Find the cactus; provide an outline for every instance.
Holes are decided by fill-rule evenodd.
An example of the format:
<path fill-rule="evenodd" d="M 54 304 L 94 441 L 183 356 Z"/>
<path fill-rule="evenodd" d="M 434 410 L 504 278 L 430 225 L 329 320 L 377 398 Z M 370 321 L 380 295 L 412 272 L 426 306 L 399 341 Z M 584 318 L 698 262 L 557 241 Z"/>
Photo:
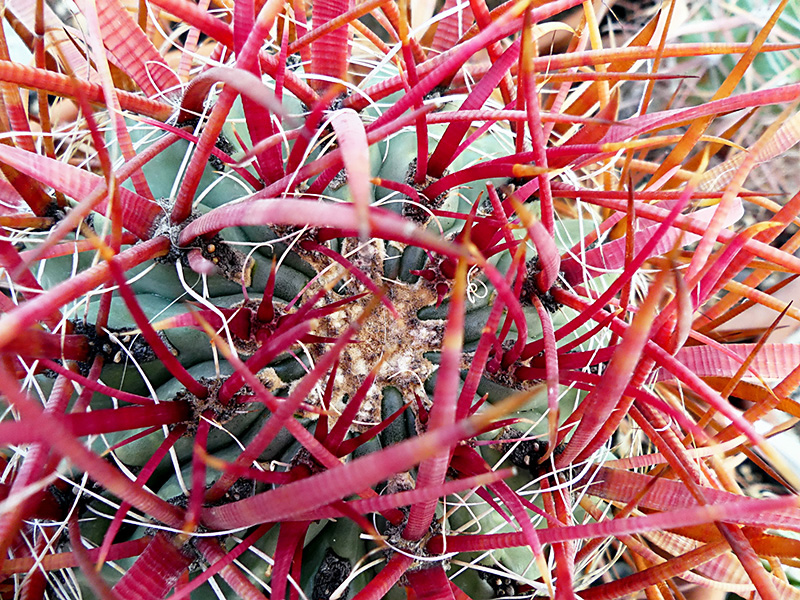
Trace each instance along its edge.
<path fill-rule="evenodd" d="M 62 20 L 41 1 L 31 11 L 13 3 L 6 12 L 32 53 L 32 66 L 0 59 L 7 143 L 0 145 L 3 293 L 0 321 L 0 388 L 8 408 L 0 425 L 5 493 L 0 521 L 0 585 L 25 597 L 358 598 L 620 597 L 641 592 L 666 595 L 673 580 L 767 598 L 792 597 L 798 526 L 796 475 L 771 448 L 757 423 L 777 410 L 796 417 L 797 344 L 740 342 L 723 328 L 740 300 L 797 320 L 797 312 L 756 287 L 772 270 L 800 274 L 794 239 L 770 246 L 798 215 L 798 196 L 779 203 L 744 185 L 750 169 L 779 155 L 798 140 L 789 110 L 748 150 L 725 158 L 732 132 L 715 129 L 715 116 L 752 107 L 794 105 L 799 84 L 729 95 L 749 64 L 773 56 L 796 56 L 795 46 L 765 43 L 771 20 L 754 42 L 666 45 L 653 36 L 662 11 L 622 49 L 604 48 L 592 4 L 576 0 L 458 3 L 451 0 L 423 26 L 405 1 L 229 2 L 220 10 L 182 0 L 150 0 L 132 8 L 117 0 L 78 1 L 75 24 Z M 619 119 L 620 98 L 630 80 L 646 80 L 649 89 L 681 74 L 637 71 L 637 60 L 722 55 L 742 58 L 714 101 L 666 110 L 642 104 L 641 115 Z M 747 498 L 721 453 L 753 457 L 782 493 L 774 498 Z M 738 227 L 746 202 L 774 212 L 768 223 Z M 569 31 L 568 50 L 547 55 L 550 33 Z M 16 86 L 35 91 L 38 116 L 27 113 Z M 577 13 L 583 21 L 576 31 L 559 21 Z M 659 133 L 691 121 L 685 134 Z M 78 116 L 59 117 L 66 105 Z"/>

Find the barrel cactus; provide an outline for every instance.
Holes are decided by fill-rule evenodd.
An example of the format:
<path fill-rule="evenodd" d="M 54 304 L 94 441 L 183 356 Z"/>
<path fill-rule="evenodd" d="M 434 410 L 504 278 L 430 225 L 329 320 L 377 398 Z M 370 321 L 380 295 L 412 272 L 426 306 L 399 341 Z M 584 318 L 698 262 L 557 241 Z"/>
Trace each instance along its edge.
<path fill-rule="evenodd" d="M 798 196 L 779 204 L 743 186 L 750 170 L 795 144 L 796 118 L 788 111 L 750 148 L 726 158 L 731 132 L 715 130 L 717 115 L 759 106 L 792 106 L 800 96 L 798 84 L 729 96 L 754 56 L 794 52 L 793 46 L 765 43 L 770 21 L 753 44 L 659 45 L 656 17 L 623 48 L 604 49 L 592 4 L 578 0 L 461 3 L 449 0 L 437 12 L 391 0 L 224 2 L 79 0 L 67 19 L 42 3 L 7 2 L 7 18 L 31 51 L 31 65 L 0 60 L 6 137 L 0 147 L 3 292 L 0 322 L 3 470 L 0 551 L 3 593 L 29 598 L 482 598 L 543 596 L 613 598 L 642 592 L 665 597 L 678 578 L 695 587 L 791 598 L 800 527 L 794 471 L 768 444 L 761 423 L 777 414 L 796 415 L 797 345 L 741 341 L 723 328 L 734 313 L 756 304 L 797 319 L 796 311 L 756 287 L 772 271 L 800 273 L 794 238 L 771 245 L 798 215 Z M 617 111 L 629 80 L 655 85 L 681 75 L 639 71 L 639 61 L 695 54 L 742 57 L 714 101 L 691 107 L 642 107 L 640 115 L 621 120 Z M 779 493 L 752 499 L 739 486 L 736 457 L 754 461 Z M 742 208 L 752 201 L 773 210 L 771 221 L 741 229 Z M 566 32 L 572 40 L 564 53 L 548 54 L 550 35 Z M 685 134 L 659 133 L 691 121 Z M 561 18 L 583 14 L 577 30 Z"/>

